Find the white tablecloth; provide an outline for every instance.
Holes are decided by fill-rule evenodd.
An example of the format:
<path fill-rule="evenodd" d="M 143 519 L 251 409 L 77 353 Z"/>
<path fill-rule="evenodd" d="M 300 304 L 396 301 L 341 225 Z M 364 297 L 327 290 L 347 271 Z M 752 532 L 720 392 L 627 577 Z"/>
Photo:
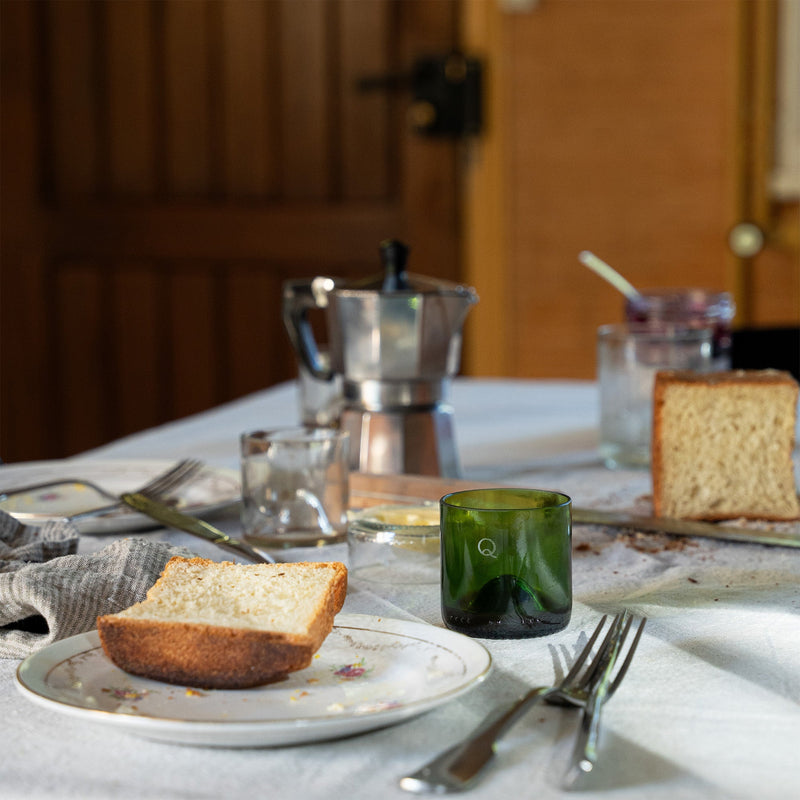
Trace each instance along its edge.
<path fill-rule="evenodd" d="M 397 786 L 397 780 L 458 739 L 493 708 L 518 696 L 528 686 L 551 683 L 584 630 L 592 629 L 600 614 L 627 606 L 650 617 L 645 634 L 625 683 L 604 710 L 600 763 L 579 792 L 587 798 L 800 798 L 800 550 L 696 539 L 678 541 L 651 535 L 634 536 L 596 527 L 574 527 L 574 610 L 567 630 L 544 639 L 484 641 L 495 662 L 491 675 L 473 691 L 431 712 L 398 725 L 351 738 L 292 747 L 233 750 L 189 747 L 151 742 L 32 705 L 14 687 L 15 660 L 0 660 L 0 798 L 17 798 L 148 798 L 409 798 Z M 458 380 L 453 389 L 458 444 L 466 478 L 520 483 L 567 492 L 576 505 L 612 508 L 648 508 L 649 474 L 605 470 L 596 458 L 596 389 L 592 383 Z M 91 458 L 116 459 L 199 456 L 218 466 L 238 466 L 238 434 L 247 429 L 296 423 L 295 385 L 286 384 L 196 416 L 124 439 L 84 455 Z M 502 741 L 494 768 L 468 795 L 475 798 L 530 797 L 539 800 L 566 796 L 559 786 L 577 721 L 576 713 L 545 706 L 530 712 Z M 352 582 L 344 610 L 441 625 L 436 586 L 371 588 Z M 221 552 L 179 532 L 161 530 L 142 534 L 185 545 L 217 559 Z M 109 536 L 84 536 L 80 548 L 87 552 L 107 545 Z M 339 544 L 325 550 L 325 558 L 347 560 L 346 547 Z M 238 532 L 238 520 L 229 517 L 220 526 Z"/>

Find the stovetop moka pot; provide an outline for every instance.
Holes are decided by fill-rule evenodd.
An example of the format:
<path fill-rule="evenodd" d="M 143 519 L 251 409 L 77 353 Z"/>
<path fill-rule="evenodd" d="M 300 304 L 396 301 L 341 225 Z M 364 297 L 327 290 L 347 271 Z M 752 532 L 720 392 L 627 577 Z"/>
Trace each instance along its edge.
<path fill-rule="evenodd" d="M 380 244 L 383 272 L 377 276 L 349 282 L 321 275 L 307 282 L 286 282 L 283 299 L 284 322 L 297 355 L 308 371 L 321 381 L 342 377 L 343 406 L 339 426 L 351 432 L 351 467 L 361 471 L 383 474 L 406 473 L 459 477 L 460 469 L 455 447 L 449 391 L 450 383 L 460 366 L 462 327 L 470 306 L 479 300 L 473 288 L 406 272 L 408 249 L 401 241 L 389 240 Z M 320 352 L 308 315 L 314 309 L 324 309 L 328 340 L 325 358 Z"/>

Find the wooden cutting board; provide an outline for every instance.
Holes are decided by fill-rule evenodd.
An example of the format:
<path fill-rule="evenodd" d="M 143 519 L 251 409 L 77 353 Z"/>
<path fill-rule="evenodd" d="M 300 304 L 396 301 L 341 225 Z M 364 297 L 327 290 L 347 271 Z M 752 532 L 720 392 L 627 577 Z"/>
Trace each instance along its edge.
<path fill-rule="evenodd" d="M 376 505 L 396 503 L 414 503 L 424 501 L 437 501 L 446 493 L 467 489 L 496 487 L 500 484 L 458 479 L 419 475 L 383 475 L 355 472 L 350 474 L 350 507 L 367 507 Z"/>

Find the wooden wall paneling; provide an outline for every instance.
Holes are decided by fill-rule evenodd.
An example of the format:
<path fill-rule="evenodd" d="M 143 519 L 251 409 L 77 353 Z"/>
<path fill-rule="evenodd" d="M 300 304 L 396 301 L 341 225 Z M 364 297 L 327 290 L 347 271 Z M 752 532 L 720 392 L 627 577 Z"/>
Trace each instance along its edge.
<path fill-rule="evenodd" d="M 51 373 L 48 369 L 47 348 L 50 319 L 44 301 L 50 288 L 43 274 L 43 222 L 37 202 L 41 179 L 40 142 L 35 109 L 29 99 L 38 93 L 41 61 L 35 58 L 41 40 L 38 13 L 34 4 L 3 3 L 0 30 L 0 121 L 2 125 L 3 145 L 0 149 L 0 183 L 3 193 L 0 253 L 0 460 L 11 461 L 42 457 L 52 449 L 52 431 L 44 421 L 52 420 L 53 397 L 50 389 Z"/>
<path fill-rule="evenodd" d="M 281 119 L 282 141 L 282 196 L 288 200 L 325 200 L 330 196 L 332 163 L 331 142 L 331 98 L 329 87 L 331 55 L 327 33 L 327 16 L 335 6 L 322 0 L 283 0 L 281 4 L 281 86 L 280 107 L 273 110 Z"/>
<path fill-rule="evenodd" d="M 272 71 L 274 44 L 274 4 L 233 2 L 222 5 L 222 102 L 220 112 L 223 141 L 222 157 L 225 193 L 238 198 L 264 198 L 277 192 L 277 169 L 275 128 L 271 123 L 270 114 L 277 106 L 272 87 L 276 77 Z"/>
<path fill-rule="evenodd" d="M 510 52 L 508 104 L 502 124 L 507 125 L 509 152 L 506 177 L 512 235 L 508 279 L 514 288 L 509 345 L 514 349 L 512 373 L 522 376 L 593 377 L 596 325 L 621 319 L 622 297 L 576 262 L 581 249 L 592 249 L 641 287 L 692 284 L 727 289 L 724 240 L 732 220 L 734 178 L 726 155 L 732 151 L 736 121 L 732 101 L 735 78 L 735 5 L 730 3 L 618 2 L 603 0 L 593 3 L 542 4 L 529 14 L 506 15 L 504 36 Z"/>
<path fill-rule="evenodd" d="M 274 268 L 268 269 L 260 262 L 236 263 L 229 269 L 223 308 L 217 312 L 227 315 L 227 339 L 225 373 L 225 389 L 230 397 L 237 397 L 262 389 L 294 374 L 294 362 L 289 357 L 289 342 L 283 327 L 280 305 L 281 277 Z"/>
<path fill-rule="evenodd" d="M 156 425 L 165 419 L 170 409 L 168 392 L 169 378 L 166 348 L 167 321 L 163 300 L 163 280 L 154 262 L 123 262 L 116 266 L 111 277 L 112 285 L 110 301 L 113 309 L 109 334 L 113 343 L 113 378 L 116 388 L 117 405 L 114 436 L 121 436 Z"/>
<path fill-rule="evenodd" d="M 123 3 L 106 3 L 101 5 L 105 16 L 106 27 L 104 55 L 106 59 L 101 71 L 106 94 L 102 107 L 107 110 L 107 145 L 109 161 L 108 189 L 116 199 L 151 196 L 155 189 L 156 77 L 154 71 L 155 61 L 153 27 L 153 4 L 144 0 L 129 0 Z"/>
<path fill-rule="evenodd" d="M 506 275 L 508 251 L 508 224 L 505 189 L 506 140 L 498 121 L 504 118 L 507 67 L 503 61 L 509 56 L 503 37 L 503 20 L 497 4 L 476 0 L 466 0 L 463 5 L 460 37 L 465 51 L 481 59 L 484 66 L 484 132 L 465 144 L 464 179 L 462 197 L 462 258 L 464 281 L 478 289 L 479 303 L 470 311 L 464 330 L 463 372 L 470 375 L 501 376 L 510 374 L 511 355 L 507 346 L 510 298 Z"/>
<path fill-rule="evenodd" d="M 96 59 L 96 21 L 91 3 L 78 0 L 74 2 L 41 4 L 46 26 L 46 58 L 41 67 L 47 70 L 46 80 L 49 86 L 46 109 L 50 119 L 41 127 L 46 138 L 44 145 L 45 186 L 62 196 L 89 197 L 96 193 L 99 173 L 100 146 L 97 110 L 98 84 L 98 65 Z"/>
<path fill-rule="evenodd" d="M 365 254 L 368 261 L 372 263 L 380 235 L 391 229 L 397 215 L 394 207 L 374 204 L 354 207 L 331 204 L 305 204 L 277 205 L 267 213 L 263 207 L 245 204 L 240 205 L 151 204 L 144 206 L 74 206 L 63 209 L 50 217 L 48 234 L 51 246 L 60 252 L 70 253 L 81 252 L 96 258 L 111 258 L 123 254 L 130 257 L 177 258 L 265 258 L 291 262 L 300 259 L 325 263 L 346 262 L 355 254 Z M 86 231 L 96 232 L 89 238 Z"/>
<path fill-rule="evenodd" d="M 211 116 L 209 88 L 213 79 L 209 69 L 208 47 L 209 43 L 209 6 L 207 0 L 188 2 L 181 0 L 163 0 L 165 62 L 165 122 L 167 191 L 171 196 L 194 197 L 206 195 L 211 188 L 210 159 L 210 126 Z"/>
<path fill-rule="evenodd" d="M 796 251 L 783 251 L 779 249 L 769 248 L 760 254 L 753 264 L 751 277 L 753 296 L 748 308 L 749 318 L 741 323 L 740 327 L 798 326 L 800 322 L 800 264 Z"/>
<path fill-rule="evenodd" d="M 410 135 L 402 122 L 408 97 L 360 96 L 349 83 L 366 70 L 410 67 L 407 56 L 451 46 L 455 3 L 397 2 L 390 0 L 266 0 L 262 2 L 149 0 L 115 3 L 75 1 L 2 4 L 2 119 L 3 153 L 2 310 L 3 458 L 58 457 L 151 424 L 198 410 L 294 374 L 294 360 L 280 323 L 280 280 L 326 272 L 356 277 L 378 269 L 378 243 L 388 235 L 413 239 L 417 269 L 435 274 L 454 270 L 455 232 L 439 223 L 453 220 L 454 163 L 451 143 L 421 143 L 422 157 L 407 158 Z M 261 329 L 259 285 L 275 312 Z M 158 357 L 152 372 L 136 361 L 137 347 Z M 392 26 L 405 24 L 422 39 L 419 50 Z M 9 374 L 37 391 L 8 394 Z M 270 359 L 259 376 L 250 366 L 265 354 Z M 423 202 L 412 202 L 407 193 L 424 188 Z M 62 405 L 62 378 L 70 383 L 69 399 Z M 416 228 L 424 231 L 430 245 L 408 234 Z M 6 438 L 18 418 L 21 434 Z M 407 167 L 419 176 L 400 180 Z M 254 307 L 237 318 L 245 300 Z M 75 310 L 88 303 L 85 319 Z M 76 369 L 65 358 L 83 359 Z M 19 340 L 19 354 L 6 343 Z"/>
<path fill-rule="evenodd" d="M 385 0 L 357 0 L 341 3 L 340 25 L 338 31 L 338 50 L 341 54 L 341 76 L 339 83 L 342 128 L 340 161 L 342 174 L 341 192 L 345 201 L 386 198 L 394 187 L 389 187 L 390 177 L 397 178 L 390 162 L 397 146 L 397 135 L 389 127 L 389 93 L 382 91 L 359 91 L 355 85 L 361 77 L 390 73 L 393 66 L 387 59 L 386 41 L 389 35 L 390 7 Z M 351 42 L 359 42 L 358 48 L 346 46 Z"/>
<path fill-rule="evenodd" d="M 395 107 L 397 131 L 403 131 L 399 141 L 399 158 L 402 180 L 400 187 L 400 201 L 403 208 L 401 230 L 393 234 L 406 238 L 411 247 L 409 267 L 413 272 L 455 280 L 459 279 L 460 256 L 457 237 L 448 234 L 459 229 L 459 204 L 461 176 L 457 150 L 450 139 L 425 137 L 411 131 L 407 117 L 409 99 L 407 95 L 397 100 Z M 411 0 L 395 5 L 395 29 L 402 32 L 396 46 L 399 65 L 406 70 L 410 69 L 415 59 L 421 56 L 447 52 L 456 47 L 458 40 L 458 4 L 452 0 L 430 3 L 425 0 Z"/>
<path fill-rule="evenodd" d="M 104 280 L 107 270 L 95 263 L 68 262 L 54 266 L 52 278 L 57 288 L 57 302 L 54 315 L 54 342 L 55 360 L 53 366 L 57 379 L 56 394 L 54 406 L 58 423 L 55 430 L 63 452 L 72 454 L 84 448 L 102 444 L 113 434 L 109 411 L 113 406 L 114 386 L 108 375 L 112 356 L 108 331 L 108 298 Z"/>
<path fill-rule="evenodd" d="M 779 5 L 772 0 L 739 3 L 738 102 L 741 120 L 736 152 L 737 202 L 735 222 L 750 222 L 759 225 L 765 236 L 765 249 L 751 258 L 730 257 L 737 307 L 736 326 L 741 327 L 797 325 L 800 320 L 800 203 L 776 199 L 771 193 L 777 96 L 776 49 L 778 45 Z"/>
<path fill-rule="evenodd" d="M 169 370 L 172 402 L 171 417 L 182 417 L 211 407 L 221 402 L 220 391 L 220 326 L 224 323 L 217 308 L 219 289 L 216 265 L 212 262 L 195 261 L 191 263 L 172 263 L 168 270 L 170 321 L 169 339 L 170 355 Z"/>

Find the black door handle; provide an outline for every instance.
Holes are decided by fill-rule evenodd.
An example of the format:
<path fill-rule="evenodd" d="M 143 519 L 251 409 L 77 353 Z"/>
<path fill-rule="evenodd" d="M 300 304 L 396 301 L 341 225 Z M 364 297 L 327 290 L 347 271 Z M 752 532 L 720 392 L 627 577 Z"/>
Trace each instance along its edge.
<path fill-rule="evenodd" d="M 429 136 L 459 137 L 479 134 L 482 127 L 482 89 L 483 65 L 479 60 L 456 51 L 443 55 L 421 57 L 415 61 L 410 71 L 360 77 L 355 84 L 359 91 L 410 91 L 412 99 L 409 117 L 413 129 L 418 133 Z"/>

